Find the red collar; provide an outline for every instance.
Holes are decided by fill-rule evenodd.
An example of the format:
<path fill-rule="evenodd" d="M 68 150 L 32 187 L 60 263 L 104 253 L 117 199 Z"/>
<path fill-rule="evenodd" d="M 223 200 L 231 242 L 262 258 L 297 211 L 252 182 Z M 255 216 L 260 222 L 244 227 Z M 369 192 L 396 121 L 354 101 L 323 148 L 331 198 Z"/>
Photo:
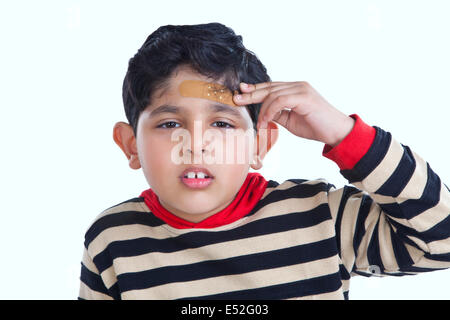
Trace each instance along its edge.
<path fill-rule="evenodd" d="M 146 204 L 153 214 L 171 226 L 178 229 L 195 228 L 214 228 L 234 222 L 246 215 L 250 212 L 261 198 L 266 188 L 268 181 L 265 180 L 263 176 L 256 172 L 252 172 L 247 175 L 246 179 L 237 194 L 234 200 L 224 209 L 197 223 L 190 222 L 178 217 L 167 210 L 161 205 L 157 196 L 152 189 L 144 190 L 139 197 L 143 197 Z"/>

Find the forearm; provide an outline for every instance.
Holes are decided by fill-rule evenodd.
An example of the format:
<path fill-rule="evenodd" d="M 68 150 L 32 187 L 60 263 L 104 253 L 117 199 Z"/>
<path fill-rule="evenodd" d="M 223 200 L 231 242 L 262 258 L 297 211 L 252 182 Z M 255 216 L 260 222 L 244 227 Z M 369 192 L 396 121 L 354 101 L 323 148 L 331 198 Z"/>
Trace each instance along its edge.
<path fill-rule="evenodd" d="M 348 247 L 358 244 L 352 260 L 364 260 L 381 261 L 391 264 L 391 269 L 395 269 L 397 265 L 413 265 L 424 256 L 449 254 L 450 250 L 450 194 L 448 189 L 425 161 L 407 147 L 394 140 L 389 133 L 377 128 L 371 128 L 358 119 L 354 130 L 336 148 L 324 147 L 324 156 L 334 160 L 339 166 L 343 175 L 356 187 L 367 192 L 368 196 L 352 194 L 353 208 L 349 203 L 346 209 L 335 207 L 340 233 L 352 233 L 351 237 L 345 234 L 341 236 L 344 250 L 349 251 Z M 443 256 L 433 256 L 435 261 L 429 265 L 436 268 L 448 267 Z M 354 225 L 351 229 L 342 224 L 343 219 L 348 224 L 352 220 Z"/>

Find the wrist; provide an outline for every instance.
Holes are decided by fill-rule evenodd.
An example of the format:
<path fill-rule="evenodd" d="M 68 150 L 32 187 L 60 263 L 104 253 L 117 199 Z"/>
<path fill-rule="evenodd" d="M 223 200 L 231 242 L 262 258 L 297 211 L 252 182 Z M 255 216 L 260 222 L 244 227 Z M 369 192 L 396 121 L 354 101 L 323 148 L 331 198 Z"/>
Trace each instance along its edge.
<path fill-rule="evenodd" d="M 322 155 L 336 162 L 341 170 L 345 170 L 352 169 L 356 164 L 367 152 L 371 146 L 375 138 L 376 132 L 375 128 L 370 126 L 363 122 L 361 118 L 354 113 L 350 117 L 356 121 L 351 131 L 337 146 L 333 147 L 327 144 L 324 147 Z"/>
<path fill-rule="evenodd" d="M 335 134 L 327 141 L 323 142 L 333 148 L 340 144 L 350 133 L 352 131 L 355 124 L 355 119 L 349 116 L 345 116 L 339 124 L 335 124 L 335 126 L 334 126 L 336 130 Z"/>

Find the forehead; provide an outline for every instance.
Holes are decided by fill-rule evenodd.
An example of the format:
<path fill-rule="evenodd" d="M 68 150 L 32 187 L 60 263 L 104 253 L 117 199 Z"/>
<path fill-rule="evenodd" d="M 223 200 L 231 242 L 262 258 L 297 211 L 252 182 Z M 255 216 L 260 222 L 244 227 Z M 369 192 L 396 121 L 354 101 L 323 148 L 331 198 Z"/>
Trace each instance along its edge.
<path fill-rule="evenodd" d="M 196 111 L 201 112 L 224 112 L 242 118 L 251 123 L 251 118 L 245 106 L 236 106 L 232 100 L 232 92 L 225 88 L 221 79 L 217 80 L 212 79 L 197 73 L 191 69 L 181 67 L 169 78 L 165 87 L 155 94 L 150 107 L 150 114 L 159 114 L 163 112 L 181 113 L 186 112 L 195 113 Z M 230 94 L 222 96 L 221 89 L 225 89 Z M 190 91 L 185 89 L 190 87 Z"/>

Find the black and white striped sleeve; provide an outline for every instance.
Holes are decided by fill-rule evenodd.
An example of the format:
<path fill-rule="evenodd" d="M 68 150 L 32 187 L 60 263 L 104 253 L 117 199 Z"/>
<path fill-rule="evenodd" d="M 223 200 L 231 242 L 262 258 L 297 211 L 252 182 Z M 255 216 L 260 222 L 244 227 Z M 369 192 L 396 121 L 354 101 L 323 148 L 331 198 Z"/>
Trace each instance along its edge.
<path fill-rule="evenodd" d="M 450 267 L 450 190 L 432 169 L 430 165 L 408 147 L 399 143 L 387 132 L 375 126 L 376 132 L 375 138 L 369 150 L 352 169 L 341 170 L 342 174 L 353 186 L 329 190 L 329 205 L 335 221 L 338 247 L 343 264 L 349 273 L 364 275 L 404 275 L 443 269 Z"/>

